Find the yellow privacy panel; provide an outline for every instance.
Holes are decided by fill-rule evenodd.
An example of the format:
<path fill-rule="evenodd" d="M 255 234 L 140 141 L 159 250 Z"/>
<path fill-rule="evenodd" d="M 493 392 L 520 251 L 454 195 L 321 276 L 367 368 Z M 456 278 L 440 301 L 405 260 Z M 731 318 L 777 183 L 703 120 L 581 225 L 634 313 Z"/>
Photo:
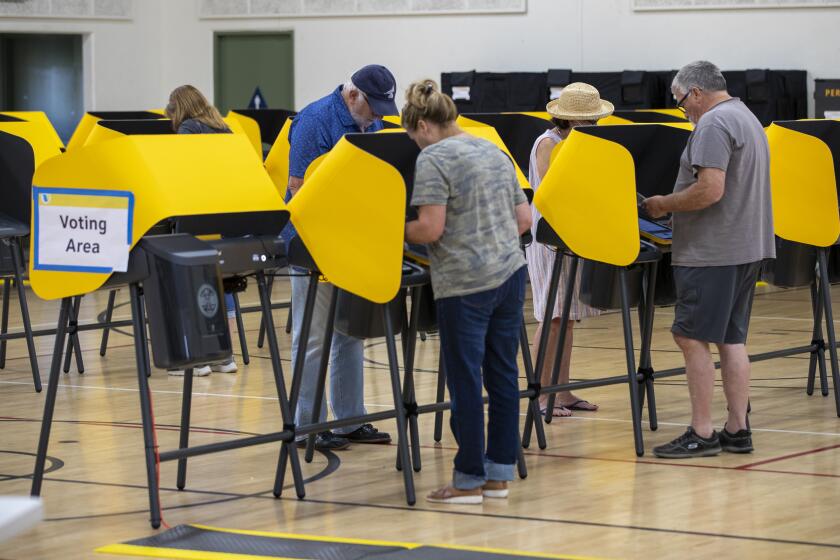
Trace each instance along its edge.
<path fill-rule="evenodd" d="M 122 137 L 124 134 L 114 129 L 102 126 L 101 127 L 97 121 L 91 129 L 83 144 L 84 146 L 88 146 L 94 144 L 104 141 Z"/>
<path fill-rule="evenodd" d="M 63 144 L 52 125 L 44 113 L 40 112 L 1 112 L 0 117 L 0 130 L 21 138 L 27 141 L 33 149 L 36 169 L 46 160 L 60 154 Z"/>
<path fill-rule="evenodd" d="M 342 138 L 323 160 L 289 204 L 293 224 L 322 273 L 338 287 L 376 303 L 384 303 L 394 298 L 401 284 L 406 195 L 405 183 L 397 168 L 373 154 L 396 135 L 360 134 Z"/>
<path fill-rule="evenodd" d="M 773 123 L 767 130 L 770 152 L 771 191 L 775 234 L 784 239 L 821 247 L 832 245 L 840 236 L 840 217 L 838 213 L 837 180 L 835 173 L 835 163 L 830 147 L 818 137 L 807 133 L 810 124 L 800 121 L 788 123 Z M 801 130 L 793 130 L 795 125 Z"/>
<path fill-rule="evenodd" d="M 81 147 L 84 145 L 93 128 L 100 119 L 87 112 L 82 118 L 73 133 L 67 145 L 67 152 L 71 151 Z"/>
<path fill-rule="evenodd" d="M 290 150 L 289 137 L 289 132 L 291 127 L 292 119 L 288 117 L 285 122 L 265 160 L 265 168 L 278 191 L 280 192 L 281 197 L 285 197 L 289 174 L 289 154 Z"/>
<path fill-rule="evenodd" d="M 630 265 L 639 253 L 639 243 L 634 162 L 630 152 L 618 143 L 603 139 L 575 129 L 564 142 L 535 195 L 534 203 L 545 219 L 572 251 L 585 258 L 619 266 Z"/>
<path fill-rule="evenodd" d="M 250 144 L 242 135 L 184 135 L 126 136 L 82 147 L 46 162 L 36 173 L 33 183 L 39 187 L 55 187 L 88 190 L 126 191 L 133 193 L 134 202 L 132 246 L 154 225 L 165 218 L 179 216 L 284 210 L 285 205 L 263 169 Z M 98 289 L 110 274 L 34 270 L 30 265 L 30 276 L 33 289 L 43 299 L 53 299 L 86 293 Z"/>
<path fill-rule="evenodd" d="M 258 123 L 253 119 L 247 116 L 231 111 L 230 111 L 224 120 L 234 133 L 241 133 L 246 135 L 254 148 L 261 157 L 262 155 L 262 145 L 260 128 Z"/>
<path fill-rule="evenodd" d="M 466 133 L 489 141 L 495 145 L 511 158 L 512 162 L 516 162 L 496 130 L 490 126 L 464 117 L 458 116 L 458 123 Z M 527 178 L 519 167 L 514 163 L 514 167 L 516 172 L 518 182 L 523 189 L 530 189 L 530 185 Z"/>
<path fill-rule="evenodd" d="M 398 115 L 388 115 L 382 117 L 382 120 L 389 123 L 394 124 L 400 127 L 402 126 L 401 119 L 402 118 Z"/>

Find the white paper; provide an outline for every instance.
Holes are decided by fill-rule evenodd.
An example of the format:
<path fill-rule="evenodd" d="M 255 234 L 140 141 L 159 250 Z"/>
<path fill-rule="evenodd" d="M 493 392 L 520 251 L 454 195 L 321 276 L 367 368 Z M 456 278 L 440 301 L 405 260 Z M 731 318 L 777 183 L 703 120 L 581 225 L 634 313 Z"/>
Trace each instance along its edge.
<path fill-rule="evenodd" d="M 562 92 L 564 88 L 565 87 L 561 87 L 554 86 L 550 87 L 550 100 L 553 100 L 559 98 L 559 97 Z"/>
<path fill-rule="evenodd" d="M 461 100 L 470 101 L 470 86 L 452 86 L 452 100 Z"/>
<path fill-rule="evenodd" d="M 120 200 L 115 204 L 108 204 L 107 195 L 80 195 L 74 193 L 70 199 L 59 194 L 40 194 L 37 200 L 36 260 L 34 268 L 86 272 L 102 272 L 106 269 L 122 273 L 127 270 L 130 246 L 129 225 L 131 221 L 130 208 L 126 200 Z M 67 200 L 72 200 L 73 205 L 62 204 Z M 106 207 L 115 205 L 124 207 Z"/>

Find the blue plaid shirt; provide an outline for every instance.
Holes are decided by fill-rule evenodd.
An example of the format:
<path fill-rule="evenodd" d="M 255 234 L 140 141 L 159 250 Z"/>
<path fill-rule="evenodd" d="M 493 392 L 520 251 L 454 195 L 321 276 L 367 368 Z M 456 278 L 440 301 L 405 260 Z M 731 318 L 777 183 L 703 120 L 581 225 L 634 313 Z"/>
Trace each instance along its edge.
<path fill-rule="evenodd" d="M 290 176 L 303 178 L 308 167 L 316 158 L 331 150 L 345 134 L 362 132 L 352 117 L 341 94 L 342 86 L 339 86 L 330 94 L 306 106 L 293 120 L 289 133 L 290 152 L 289 157 L 289 172 Z M 298 234 L 290 222 L 282 231 L 282 236 L 287 245 L 291 239 Z M 376 120 L 365 132 L 376 132 L 383 128 L 382 120 Z M 286 192 L 286 203 L 291 199 L 291 192 Z"/>

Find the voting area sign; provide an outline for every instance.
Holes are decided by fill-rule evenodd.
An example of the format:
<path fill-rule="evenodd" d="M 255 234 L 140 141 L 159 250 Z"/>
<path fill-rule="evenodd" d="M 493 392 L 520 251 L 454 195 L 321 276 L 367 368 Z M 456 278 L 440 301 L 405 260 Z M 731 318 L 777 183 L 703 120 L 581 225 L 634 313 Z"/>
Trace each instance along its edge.
<path fill-rule="evenodd" d="M 34 270 L 98 273 L 123 272 L 127 270 L 128 259 L 132 241 L 134 201 L 133 193 L 124 191 L 33 187 L 33 200 Z"/>

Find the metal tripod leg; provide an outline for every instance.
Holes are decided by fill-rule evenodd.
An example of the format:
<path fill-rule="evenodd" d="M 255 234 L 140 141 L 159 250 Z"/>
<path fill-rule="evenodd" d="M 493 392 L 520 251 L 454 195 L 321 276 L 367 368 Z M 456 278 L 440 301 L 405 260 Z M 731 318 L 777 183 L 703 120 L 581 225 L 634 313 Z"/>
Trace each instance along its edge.
<path fill-rule="evenodd" d="M 247 342 L 246 334 L 244 326 L 238 294 L 235 291 L 232 295 L 234 301 L 235 311 L 235 317 L 237 328 L 243 363 L 247 366 L 250 362 L 250 359 Z"/>
<path fill-rule="evenodd" d="M 531 361 L 530 348 L 524 314 L 520 330 L 520 345 L 527 383 L 530 388 L 536 387 L 539 383 Z M 540 449 L 545 449 L 547 445 L 542 415 L 540 414 L 538 396 L 533 397 L 528 400 L 526 412 L 526 420 L 530 413 L 536 433 L 538 445 Z M 524 469 L 524 455 L 520 448 L 521 457 Z M 528 472 L 524 470 L 522 472 Z"/>
<path fill-rule="evenodd" d="M 265 318 L 262 316 L 260 324 L 258 337 L 257 348 L 263 349 L 266 332 L 266 328 Z M 270 298 L 273 290 L 274 276 L 268 277 L 268 293 Z M 287 333 L 291 332 L 290 331 L 287 323 Z"/>
<path fill-rule="evenodd" d="M 337 305 L 338 293 L 338 288 L 333 286 L 329 305 L 327 318 L 324 335 L 322 341 L 322 349 L 313 407 L 311 412 L 310 423 L 314 424 L 319 422 L 321 411 L 324 405 L 324 400 L 326 384 L 326 379 L 331 351 L 331 347 L 334 333 L 335 314 Z M 311 463 L 314 457 L 315 445 L 317 434 L 312 433 L 308 436 L 306 445 L 305 460 L 307 463 Z M 301 360 L 300 353 L 297 360 Z"/>
<path fill-rule="evenodd" d="M 3 285 L 2 308 L 2 315 L 0 318 L 0 335 L 5 335 L 8 331 L 9 307 L 11 280 L 10 278 L 3 278 Z M 5 368 L 6 354 L 7 340 L 0 340 L 0 369 Z"/>
<path fill-rule="evenodd" d="M 191 406 L 191 402 L 193 383 L 193 368 L 191 367 L 184 370 L 181 419 L 179 439 L 179 449 L 184 449 L 188 447 L 189 441 L 189 433 Z M 178 460 L 176 485 L 179 490 L 184 490 L 186 482 L 187 458 L 185 457 Z"/>
<path fill-rule="evenodd" d="M 550 327 L 557 293 L 563 258 L 562 252 L 557 251 L 555 257 L 552 272 L 549 282 L 549 290 L 547 295 L 541 334 L 538 347 L 536 362 L 534 367 L 535 387 L 539 387 L 544 366 L 550 333 Z M 534 423 L 543 421 L 538 407 L 528 407 L 526 415 L 525 425 L 521 439 L 522 447 L 528 448 Z M 538 399 L 539 395 L 535 395 L 534 400 Z M 546 448 L 540 445 L 541 450 Z"/>
<path fill-rule="evenodd" d="M 627 371 L 631 405 L 631 414 L 633 427 L 635 448 L 637 456 L 641 457 L 644 453 L 644 446 L 642 433 L 638 384 L 632 333 L 632 327 L 627 280 L 627 271 L 625 267 L 619 267 L 621 302 L 621 308 Z"/>
<path fill-rule="evenodd" d="M 42 388 L 33 333 L 28 306 L 23 278 L 24 272 L 23 255 L 19 238 L 13 238 L 10 243 L 10 248 L 12 255 L 15 272 L 15 282 L 18 292 L 19 303 L 32 373 L 36 392 L 41 392 Z"/>
<path fill-rule="evenodd" d="M 61 361 L 64 344 L 64 339 L 67 327 L 71 297 L 62 299 L 58 318 L 57 329 L 48 382 L 40 433 L 31 489 L 31 496 L 40 496 L 51 429 L 61 365 Z"/>
<path fill-rule="evenodd" d="M 828 389 L 826 365 L 825 360 L 825 344 L 822 326 L 823 315 L 822 292 L 821 281 L 818 274 L 811 285 L 810 288 L 814 324 L 812 338 L 812 343 L 816 348 L 810 353 L 808 378 L 806 392 L 809 396 L 813 394 L 817 368 L 819 368 L 821 393 L 824 397 L 828 395 Z"/>
<path fill-rule="evenodd" d="M 559 380 L 559 374 L 564 356 L 565 342 L 567 335 L 572 300 L 574 292 L 579 261 L 579 257 L 573 256 L 563 304 L 559 336 L 551 376 L 551 385 L 556 385 Z M 546 409 L 545 422 L 550 423 L 553 417 L 553 412 L 556 400 L 556 392 L 549 395 Z"/>
<path fill-rule="evenodd" d="M 641 344 L 638 373 L 643 374 L 643 383 L 640 387 L 640 412 L 644 405 L 645 398 L 647 395 L 649 422 L 650 429 L 655 432 L 658 427 L 654 388 L 654 371 L 652 365 L 651 355 L 652 335 L 655 310 L 655 293 L 658 262 L 653 262 L 645 267 L 646 285 L 639 305 Z"/>
<path fill-rule="evenodd" d="M 81 348 L 77 333 L 72 331 L 74 331 L 74 327 L 78 325 L 78 318 L 80 309 L 80 305 L 82 296 L 75 296 L 70 318 L 70 331 L 67 337 L 67 347 L 63 369 L 64 373 L 69 373 L 72 358 L 75 352 L 77 369 L 78 373 L 84 374 L 84 366 L 81 352 Z"/>
<path fill-rule="evenodd" d="M 420 472 L 422 465 L 420 453 L 420 445 L 418 421 L 416 409 L 417 405 L 414 385 L 414 367 L 417 333 L 417 327 L 419 323 L 419 310 L 422 291 L 422 287 L 416 286 L 411 289 L 411 311 L 410 318 L 404 318 L 403 323 L 402 336 L 404 372 L 403 401 L 407 411 L 407 417 L 411 450 L 412 466 L 415 472 Z M 399 453 L 397 453 L 396 467 L 399 471 L 402 466 Z"/>
<path fill-rule="evenodd" d="M 392 394 L 396 410 L 396 419 L 398 439 L 397 443 L 401 464 L 405 465 L 409 464 L 409 448 L 406 435 L 406 425 L 405 410 L 402 400 L 402 393 L 400 385 L 398 357 L 392 327 L 392 321 L 387 305 L 381 305 L 381 310 L 384 327 L 392 389 Z M 407 505 L 414 505 L 416 500 L 412 469 L 402 468 Z"/>
<path fill-rule="evenodd" d="M 840 371 L 838 371 L 838 361 L 834 323 L 830 289 L 830 283 L 828 280 L 828 269 L 827 260 L 828 248 L 818 248 L 819 269 L 821 281 L 821 288 L 826 327 L 827 334 L 832 377 L 832 381 L 834 389 L 836 412 L 840 417 Z"/>
<path fill-rule="evenodd" d="M 135 355 L 137 364 L 137 372 L 145 451 L 145 457 L 151 526 L 156 529 L 161 525 L 161 515 L 158 491 L 159 487 L 159 480 L 157 472 L 157 461 L 158 451 L 156 446 L 153 421 L 153 415 L 148 378 L 151 370 L 150 365 L 145 324 L 145 312 L 139 286 L 135 283 L 130 285 L 130 296 L 134 336 Z"/>
<path fill-rule="evenodd" d="M 115 299 L 117 291 L 115 288 L 109 291 L 108 301 L 105 314 L 105 321 L 106 325 L 112 321 L 113 312 L 115 304 Z M 109 337 L 110 329 L 108 326 L 104 326 L 100 346 L 100 356 L 104 357 L 106 354 Z"/>

